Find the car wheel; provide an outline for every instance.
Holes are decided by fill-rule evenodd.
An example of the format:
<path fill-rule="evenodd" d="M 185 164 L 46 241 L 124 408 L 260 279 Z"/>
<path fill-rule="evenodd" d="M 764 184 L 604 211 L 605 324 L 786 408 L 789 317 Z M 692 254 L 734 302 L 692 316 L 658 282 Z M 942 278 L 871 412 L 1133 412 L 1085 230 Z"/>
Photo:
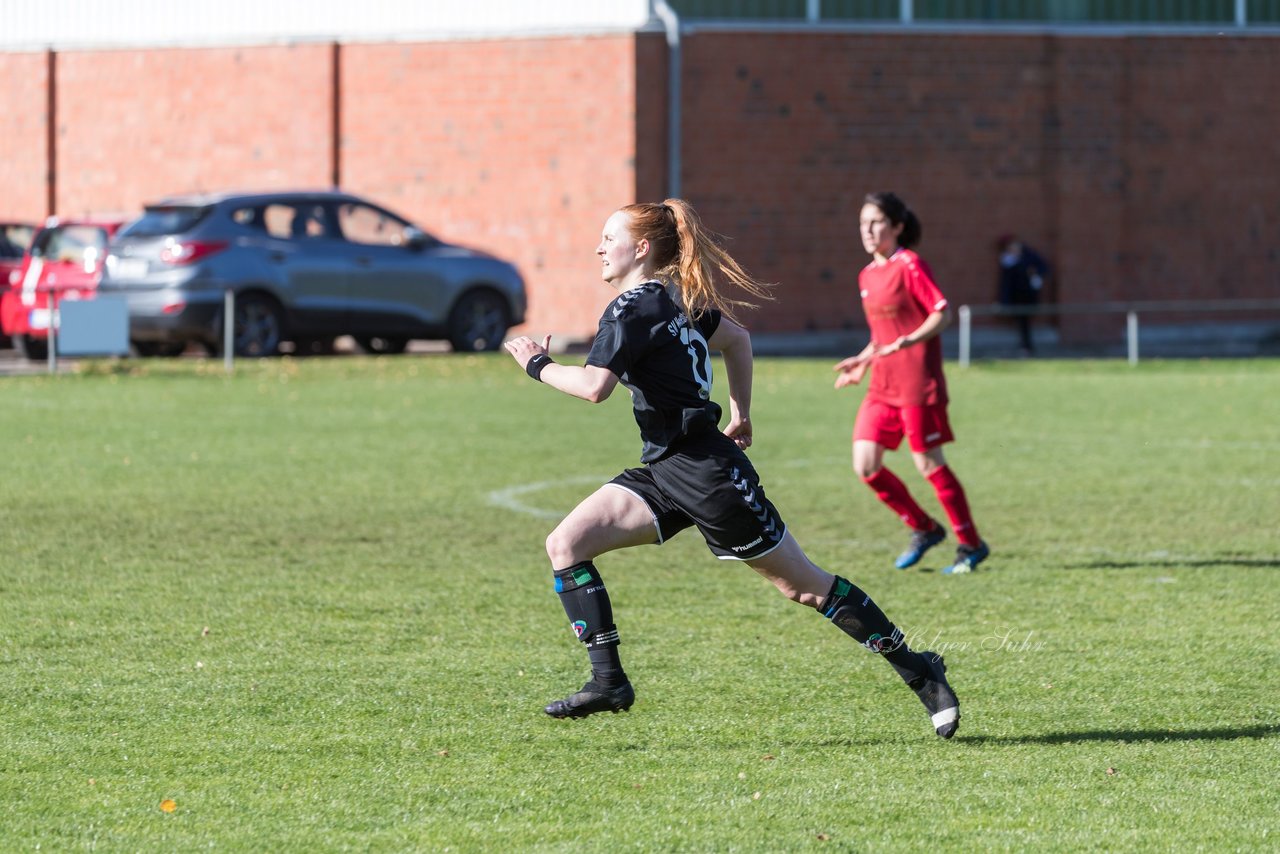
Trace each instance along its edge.
<path fill-rule="evenodd" d="M 354 340 L 361 349 L 367 353 L 393 355 L 402 353 L 406 350 L 409 339 L 402 337 L 356 336 Z"/>
<path fill-rule="evenodd" d="M 237 298 L 235 306 L 234 333 L 235 355 L 243 357 L 267 357 L 277 355 L 283 336 L 283 313 L 279 305 L 269 298 L 261 295 L 249 294 Z"/>
<path fill-rule="evenodd" d="M 493 291 L 482 290 L 466 293 L 451 312 L 449 322 L 449 339 L 453 349 L 459 352 L 495 351 L 501 344 L 509 327 L 509 312 L 505 300 Z"/>
<path fill-rule="evenodd" d="M 27 335 L 13 335 L 12 342 L 19 355 L 29 360 L 40 361 L 48 358 L 48 339 Z"/>

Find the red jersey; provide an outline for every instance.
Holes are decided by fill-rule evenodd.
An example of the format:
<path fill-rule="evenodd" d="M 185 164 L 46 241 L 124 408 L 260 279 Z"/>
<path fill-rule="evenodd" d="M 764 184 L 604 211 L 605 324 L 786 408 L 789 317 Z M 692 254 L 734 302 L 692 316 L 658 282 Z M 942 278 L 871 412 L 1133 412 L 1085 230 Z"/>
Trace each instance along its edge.
<path fill-rule="evenodd" d="M 879 346 L 885 346 L 916 330 L 930 314 L 945 309 L 949 303 L 936 285 L 927 264 L 914 252 L 903 247 L 882 264 L 873 261 L 859 273 L 859 285 L 862 303 L 873 341 Z M 898 407 L 945 404 L 947 400 L 940 336 L 936 336 L 922 345 L 912 345 L 873 362 L 867 397 Z"/>

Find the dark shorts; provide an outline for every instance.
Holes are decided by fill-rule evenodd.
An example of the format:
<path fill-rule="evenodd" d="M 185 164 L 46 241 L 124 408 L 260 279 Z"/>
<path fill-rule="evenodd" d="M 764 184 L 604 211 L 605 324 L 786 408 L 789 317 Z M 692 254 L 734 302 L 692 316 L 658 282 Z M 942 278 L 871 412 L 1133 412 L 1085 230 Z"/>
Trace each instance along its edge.
<path fill-rule="evenodd" d="M 898 449 L 905 434 L 912 452 L 923 453 L 941 445 L 954 441 L 945 403 L 913 407 L 898 407 L 875 400 L 865 398 L 857 414 L 852 439 L 872 441 L 890 450 Z"/>
<path fill-rule="evenodd" d="M 609 483 L 634 494 L 646 503 L 654 517 L 660 544 L 688 527 L 697 526 L 711 551 L 721 559 L 749 560 L 763 556 L 779 546 L 785 534 L 785 525 L 774 507 L 765 495 L 757 474 L 747 456 L 730 440 L 717 433 L 723 441 L 699 441 L 695 448 L 683 449 L 644 467 L 628 469 Z"/>

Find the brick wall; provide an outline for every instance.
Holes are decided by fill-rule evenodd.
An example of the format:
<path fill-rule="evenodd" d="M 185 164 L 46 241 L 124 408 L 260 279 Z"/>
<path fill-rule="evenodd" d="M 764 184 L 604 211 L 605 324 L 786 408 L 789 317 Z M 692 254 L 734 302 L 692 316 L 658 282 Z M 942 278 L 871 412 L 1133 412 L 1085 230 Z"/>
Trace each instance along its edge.
<path fill-rule="evenodd" d="M 985 303 L 994 298 L 994 237 L 1015 230 L 1055 262 L 1059 301 L 1276 296 L 1280 288 L 1280 118 L 1272 105 L 1280 80 L 1276 38 L 799 32 L 771 33 L 699 31 L 684 38 L 682 187 L 711 227 L 731 237 L 729 248 L 758 276 L 779 283 L 778 300 L 750 319 L 754 329 L 773 332 L 855 329 L 863 325 L 851 282 L 866 260 L 855 231 L 861 199 L 868 190 L 895 189 L 914 206 L 926 227 L 922 250 L 953 302 Z M 370 195 L 444 237 L 512 258 L 528 278 L 531 296 L 529 331 L 588 336 L 608 291 L 600 284 L 594 250 L 602 218 L 623 202 L 666 195 L 666 45 L 660 34 L 392 44 L 75 52 L 57 56 L 56 209 L 62 213 L 130 209 L 165 193 L 231 187 L 328 186 L 336 168 L 344 188 Z M 37 217 L 47 212 L 46 54 L 0 54 L 0 106 L 8 132 L 0 136 L 0 216 Z M 339 128 L 334 137 L 334 58 L 338 58 Z"/>
<path fill-rule="evenodd" d="M 60 53 L 57 63 L 57 206 L 60 213 L 132 211 L 148 200 L 174 193 L 231 188 L 315 187 L 329 184 L 332 143 L 331 47 L 321 45 L 283 47 L 86 52 Z"/>
<path fill-rule="evenodd" d="M 686 41 L 684 187 L 711 222 L 735 237 L 739 255 L 762 277 L 781 282 L 783 299 L 752 324 L 763 330 L 835 329 L 862 324 L 851 280 L 866 259 L 855 233 L 860 200 L 868 190 L 895 189 L 917 210 L 926 231 L 921 248 L 953 302 L 982 303 L 995 298 L 993 240 L 1000 232 L 1017 231 L 1054 261 L 1060 302 L 1280 296 L 1280 115 L 1266 105 L 1280 86 L 1275 40 L 1266 38 L 1103 38 L 979 35 L 720 34 L 702 34 Z"/>
<path fill-rule="evenodd" d="M 530 293 L 529 331 L 579 337 L 593 332 L 600 310 L 613 294 L 600 280 L 596 247 L 604 218 L 636 195 L 636 38 L 627 35 L 537 40 L 467 41 L 396 45 L 350 45 L 342 48 L 342 182 L 347 189 L 374 197 L 449 240 L 485 248 L 516 263 L 528 281 Z"/>
<path fill-rule="evenodd" d="M 0 182 L 0 220 L 38 222 L 48 215 L 48 186 L 49 166 L 47 154 L 48 88 L 48 53 L 0 53 Z"/>
<path fill-rule="evenodd" d="M 953 301 L 987 301 L 994 297 L 992 241 L 1015 224 L 1037 245 L 1049 242 L 1051 216 L 1044 199 L 1045 131 L 1043 119 L 1046 69 L 1040 40 L 993 37 L 708 34 L 689 41 L 686 56 L 689 121 L 702 125 L 696 132 L 686 125 L 685 185 L 710 222 L 735 237 L 739 255 L 760 277 L 780 283 L 780 301 L 754 320 L 755 328 L 772 331 L 839 329 L 863 325 L 854 280 L 867 259 L 856 229 L 863 198 L 870 191 L 893 190 L 909 202 L 924 224 L 921 249 Z"/>

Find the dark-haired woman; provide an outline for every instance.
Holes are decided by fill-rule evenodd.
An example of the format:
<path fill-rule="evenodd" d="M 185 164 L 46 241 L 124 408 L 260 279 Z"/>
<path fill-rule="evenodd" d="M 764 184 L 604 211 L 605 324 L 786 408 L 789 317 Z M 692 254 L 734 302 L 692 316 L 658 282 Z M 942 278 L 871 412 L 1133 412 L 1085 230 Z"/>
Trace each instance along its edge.
<path fill-rule="evenodd" d="M 549 337 L 540 344 L 525 336 L 511 340 L 505 347 L 533 379 L 590 402 L 604 401 L 621 382 L 630 392 L 643 443 L 640 467 L 627 470 L 579 503 L 545 541 L 556 589 L 576 637 L 586 645 L 593 675 L 582 689 L 545 707 L 551 717 L 571 718 L 630 709 L 636 695 L 618 657 L 619 638 L 609 596 L 594 560 L 604 553 L 626 547 L 662 543 L 687 527 L 697 526 L 715 557 L 745 562 L 791 600 L 817 610 L 868 649 L 884 657 L 923 702 L 938 735 L 950 739 L 959 724 L 959 704 L 947 681 L 941 655 L 914 652 L 869 596 L 846 579 L 829 574 L 809 560 L 768 498 L 744 449 L 751 445 L 752 348 L 749 333 L 732 319 L 733 310 L 750 304 L 723 295 L 721 282 L 731 284 L 760 299 L 768 292 L 712 239 L 687 201 L 672 198 L 663 203 L 627 205 L 607 218 L 597 250 L 604 278 L 618 293 L 601 315 L 597 334 L 584 366 L 559 364 L 548 356 Z M 723 431 L 719 428 L 722 408 L 711 399 L 711 352 L 722 352 L 728 380 L 729 416 Z"/>
<path fill-rule="evenodd" d="M 926 551 L 945 540 L 947 531 L 916 502 L 905 484 L 883 464 L 885 449 L 897 449 L 905 436 L 916 467 L 933 488 L 950 521 L 958 542 L 955 560 L 941 570 L 948 575 L 971 573 L 991 552 L 979 535 L 962 486 L 946 462 L 941 446 L 954 440 L 947 414 L 948 401 L 939 335 L 950 321 L 952 312 L 926 264 L 913 249 L 923 234 L 917 216 L 893 192 L 869 193 L 860 212 L 860 233 L 864 248 L 873 259 L 859 274 L 859 290 L 872 339 L 861 353 L 837 363 L 836 389 L 855 383 L 870 365 L 871 380 L 856 419 L 853 434 L 853 467 L 857 476 L 912 530 L 908 547 L 894 562 L 899 570 L 918 564 Z"/>

